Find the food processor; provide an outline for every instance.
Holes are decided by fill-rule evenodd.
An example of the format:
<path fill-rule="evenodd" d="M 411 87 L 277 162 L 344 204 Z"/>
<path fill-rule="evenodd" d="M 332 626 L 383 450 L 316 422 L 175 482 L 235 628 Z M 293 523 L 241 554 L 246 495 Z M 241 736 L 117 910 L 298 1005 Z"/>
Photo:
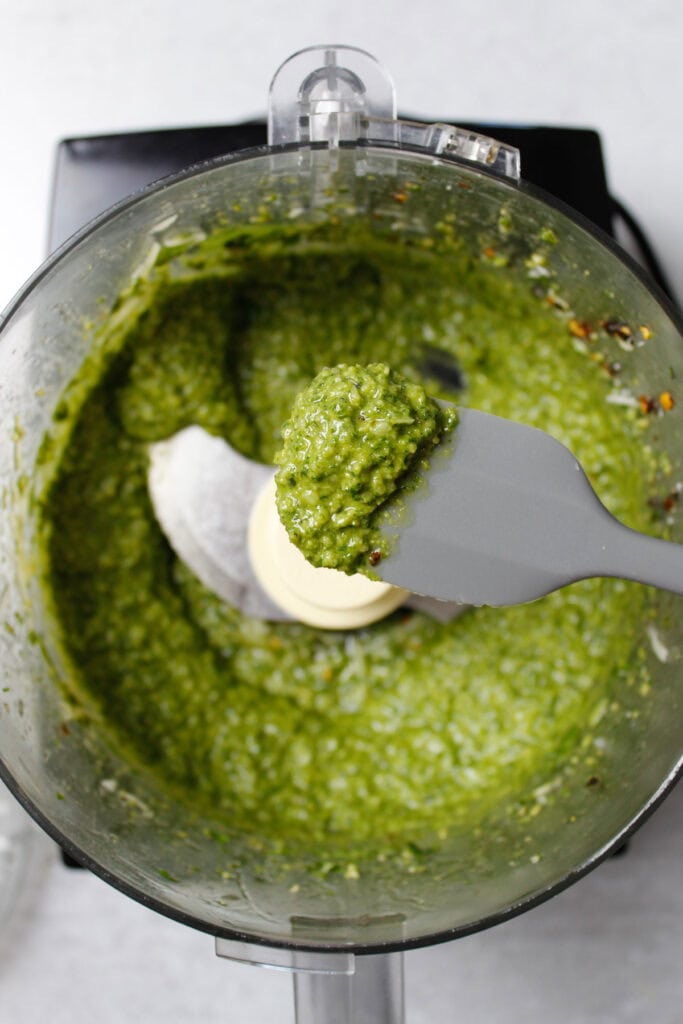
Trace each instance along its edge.
<path fill-rule="evenodd" d="M 680 323 L 666 301 L 609 241 L 559 203 L 523 182 L 516 149 L 445 124 L 428 125 L 397 120 L 393 88 L 381 65 L 358 49 L 330 46 L 303 51 L 284 64 L 270 88 L 269 146 L 197 166 L 122 203 L 66 243 L 36 274 L 7 310 L 0 336 L 1 495 L 0 544 L 0 682 L 3 692 L 0 739 L 2 777 L 32 815 L 74 857 L 110 883 L 156 911 L 214 935 L 219 956 L 293 970 L 298 1020 L 402 1020 L 402 950 L 465 935 L 521 912 L 570 884 L 620 845 L 672 786 L 681 766 L 679 601 L 670 595 L 657 595 L 653 617 L 633 643 L 646 645 L 652 687 L 645 699 L 624 679 L 624 716 L 613 721 L 602 760 L 615 785 L 590 787 L 578 769 L 531 822 L 490 821 L 483 835 L 456 835 L 435 857 L 429 872 L 402 875 L 378 863 L 356 878 L 283 873 L 279 860 L 257 856 L 257 837 L 221 832 L 210 817 L 190 809 L 124 757 L 59 684 L 61 671 L 35 558 L 35 515 L 43 483 L 39 451 L 61 397 L 92 346 L 92 327 L 113 309 L 119 295 L 147 272 L 164 248 L 191 245 L 224 223 L 250 223 L 265 210 L 272 219 L 361 219 L 379 231 L 429 239 L 447 209 L 467 248 L 515 254 L 511 271 L 552 289 L 578 322 L 645 325 L 653 343 L 633 345 L 622 356 L 624 394 L 657 396 L 683 375 Z M 659 482 L 662 494 L 674 493 L 681 474 L 681 430 L 677 408 L 656 422 L 655 440 L 668 465 Z M 672 539 L 682 539 L 675 515 L 658 527 Z M 605 330 L 599 344 L 611 352 L 616 340 Z M 530 834 L 537 856 L 524 858 Z"/>

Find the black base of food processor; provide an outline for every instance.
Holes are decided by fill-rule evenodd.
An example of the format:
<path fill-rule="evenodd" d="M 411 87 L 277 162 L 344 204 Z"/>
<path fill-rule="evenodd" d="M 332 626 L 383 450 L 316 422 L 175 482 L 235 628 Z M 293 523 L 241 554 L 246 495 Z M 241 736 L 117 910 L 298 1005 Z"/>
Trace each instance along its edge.
<path fill-rule="evenodd" d="M 235 125 L 148 131 L 65 139 L 57 146 L 49 224 L 48 247 L 51 252 L 89 221 L 114 204 L 153 182 L 193 165 L 229 153 L 266 144 L 266 125 L 262 120 Z M 491 136 L 520 149 L 523 178 L 560 199 L 614 237 L 619 219 L 636 246 L 642 262 L 663 290 L 669 292 L 666 280 L 647 240 L 635 221 L 609 194 L 600 136 L 594 130 L 559 127 L 527 127 L 484 124 L 463 124 L 456 118 L 453 122 L 478 133 Z M 64 852 L 63 856 L 66 866 L 79 867 L 79 863 Z"/>

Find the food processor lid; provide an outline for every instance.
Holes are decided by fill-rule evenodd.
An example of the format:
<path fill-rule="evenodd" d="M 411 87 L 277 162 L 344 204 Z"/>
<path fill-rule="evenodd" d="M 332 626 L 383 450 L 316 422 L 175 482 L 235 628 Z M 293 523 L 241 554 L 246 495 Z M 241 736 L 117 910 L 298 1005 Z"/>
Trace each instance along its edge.
<path fill-rule="evenodd" d="M 281 65 L 271 82 L 268 107 L 268 144 L 274 146 L 323 144 L 332 149 L 348 144 L 377 143 L 403 149 L 419 150 L 441 157 L 459 158 L 479 165 L 515 183 L 520 181 L 521 166 L 519 149 L 484 135 L 443 123 L 428 124 L 396 118 L 396 98 L 392 77 L 378 60 L 364 50 L 345 45 L 312 46 L 297 52 Z"/>

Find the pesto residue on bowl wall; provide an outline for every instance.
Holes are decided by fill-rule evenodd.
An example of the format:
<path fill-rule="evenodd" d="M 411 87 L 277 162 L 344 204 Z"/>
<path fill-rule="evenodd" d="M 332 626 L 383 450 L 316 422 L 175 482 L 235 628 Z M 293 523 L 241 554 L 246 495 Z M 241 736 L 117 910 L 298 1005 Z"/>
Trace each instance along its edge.
<path fill-rule="evenodd" d="M 203 804 L 233 827 L 292 846 L 334 851 L 361 850 L 364 857 L 404 848 L 410 836 L 440 836 L 548 782 L 578 753 L 608 707 L 613 680 L 634 664 L 633 637 L 640 635 L 646 592 L 614 579 L 584 581 L 526 607 L 472 610 L 449 625 L 403 609 L 374 626 L 345 634 L 247 618 L 209 593 L 174 556 L 153 516 L 147 489 L 147 446 L 195 422 L 253 458 L 272 463 L 294 398 L 325 365 L 382 363 L 438 396 L 545 429 L 573 449 L 612 512 L 636 528 L 648 524 L 642 483 L 649 471 L 638 425 L 638 410 L 605 402 L 613 383 L 600 364 L 575 346 L 567 324 L 527 282 L 488 259 L 466 256 L 447 239 L 422 247 L 419 238 L 381 237 L 360 221 L 331 221 L 316 227 L 264 225 L 231 229 L 155 266 L 100 328 L 98 348 L 64 397 L 55 429 L 44 450 L 44 469 L 52 478 L 42 506 L 46 577 L 74 678 L 126 749 L 196 806 Z M 467 389 L 457 394 L 437 378 L 424 382 L 421 343 L 456 359 Z"/>

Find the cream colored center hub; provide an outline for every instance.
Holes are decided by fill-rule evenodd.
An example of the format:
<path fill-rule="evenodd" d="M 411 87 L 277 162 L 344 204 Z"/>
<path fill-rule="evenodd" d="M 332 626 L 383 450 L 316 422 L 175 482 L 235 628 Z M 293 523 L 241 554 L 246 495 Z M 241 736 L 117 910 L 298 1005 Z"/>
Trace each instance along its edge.
<path fill-rule="evenodd" d="M 406 600 L 409 592 L 384 582 L 371 580 L 360 574 L 349 576 L 338 570 L 314 567 L 292 543 L 278 515 L 275 498 L 275 482 L 272 478 L 260 493 L 253 506 L 249 523 L 248 537 L 249 555 L 254 572 L 261 586 L 281 608 L 308 625 L 329 629 L 348 629 L 370 624 L 391 613 Z"/>

